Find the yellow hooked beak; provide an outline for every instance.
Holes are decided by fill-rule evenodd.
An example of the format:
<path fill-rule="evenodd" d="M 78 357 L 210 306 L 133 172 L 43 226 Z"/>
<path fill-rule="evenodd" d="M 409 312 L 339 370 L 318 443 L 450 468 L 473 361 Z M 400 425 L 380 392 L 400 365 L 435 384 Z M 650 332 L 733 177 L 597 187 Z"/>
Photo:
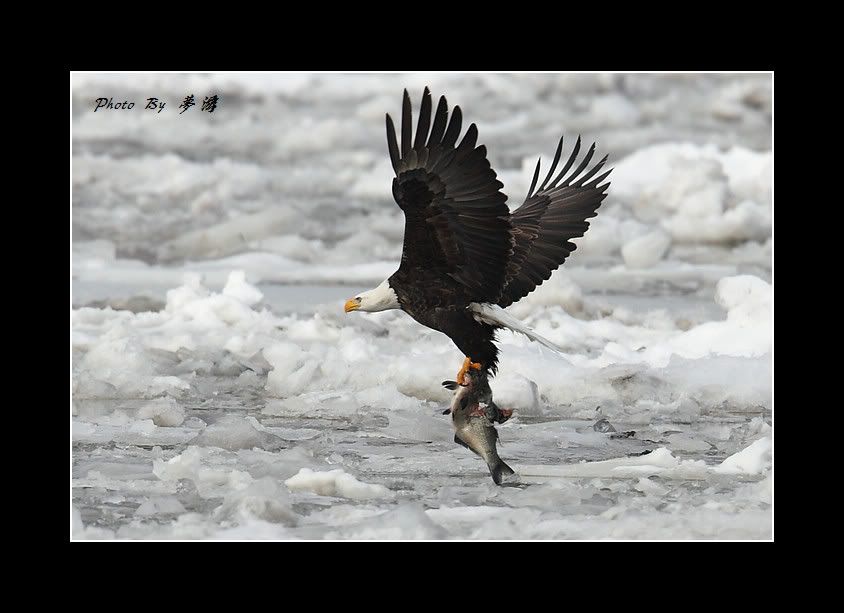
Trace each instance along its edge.
<path fill-rule="evenodd" d="M 346 300 L 344 307 L 346 313 L 359 309 L 360 305 L 360 300 L 356 298 Z"/>

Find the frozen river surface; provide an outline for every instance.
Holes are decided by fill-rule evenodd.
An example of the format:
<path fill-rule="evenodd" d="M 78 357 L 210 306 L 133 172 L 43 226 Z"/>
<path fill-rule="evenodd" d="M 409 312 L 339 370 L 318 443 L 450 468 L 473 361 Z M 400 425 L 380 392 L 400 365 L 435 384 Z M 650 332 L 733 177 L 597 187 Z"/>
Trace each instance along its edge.
<path fill-rule="evenodd" d="M 771 82 L 766 75 L 247 75 L 75 75 L 73 85 L 72 537 L 80 539 L 763 539 L 772 538 L 772 453 Z M 501 373 L 492 382 L 496 403 L 516 409 L 513 419 L 499 427 L 501 455 L 519 474 L 511 483 L 495 487 L 483 462 L 453 441 L 444 379 L 452 379 L 463 358 L 447 337 L 418 325 L 403 313 L 343 314 L 342 302 L 392 274 L 400 257 L 403 220 L 390 195 L 390 171 L 383 132 L 383 112 L 398 114 L 402 87 L 420 91 L 425 84 L 462 106 L 468 122 L 475 121 L 513 208 L 524 196 L 537 155 L 549 158 L 561 131 L 596 141 L 614 167 L 609 196 L 570 260 L 536 291 L 508 310 L 564 349 L 562 357 L 509 332 L 501 333 Z M 142 100 L 154 94 L 176 106 L 189 93 L 221 96 L 216 113 L 92 113 L 96 97 Z M 605 418 L 617 432 L 593 426 Z"/>

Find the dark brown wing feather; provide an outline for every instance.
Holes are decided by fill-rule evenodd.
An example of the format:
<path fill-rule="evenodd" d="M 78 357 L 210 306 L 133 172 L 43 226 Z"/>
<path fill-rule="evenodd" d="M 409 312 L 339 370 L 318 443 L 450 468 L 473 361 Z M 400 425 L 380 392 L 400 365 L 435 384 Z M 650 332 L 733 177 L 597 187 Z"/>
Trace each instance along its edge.
<path fill-rule="evenodd" d="M 502 186 L 488 162 L 485 146 L 476 146 L 478 133 L 474 123 L 469 127 L 461 142 L 457 144 L 462 122 L 461 110 L 456 106 L 447 127 L 448 107 L 445 98 L 441 96 L 431 124 L 431 96 L 427 87 L 424 92 L 415 137 L 412 143 L 412 110 L 408 92 L 404 92 L 401 128 L 401 144 L 397 142 L 395 127 L 388 113 L 386 117 L 388 148 L 396 177 L 393 182 L 393 194 L 398 205 L 405 212 L 406 221 L 401 270 L 408 276 L 414 269 L 435 270 L 447 275 L 467 288 L 472 300 L 497 302 L 504 286 L 507 264 L 514 249 L 506 197 L 500 190 Z"/>
<path fill-rule="evenodd" d="M 552 181 L 551 178 L 561 157 L 563 142 L 561 137 L 551 168 L 535 194 L 534 190 L 539 176 L 540 165 L 538 161 L 526 201 L 510 215 L 514 244 L 513 254 L 507 265 L 505 285 L 497 304 L 505 308 L 528 294 L 550 277 L 552 272 L 557 269 L 576 248 L 571 239 L 583 236 L 589 227 L 587 219 L 597 215 L 597 209 L 605 197 L 609 182 L 601 184 L 611 171 L 607 171 L 593 179 L 606 161 L 606 156 L 580 178 L 578 177 L 587 167 L 594 153 L 595 145 L 591 146 L 586 156 L 573 172 L 566 174 L 575 162 L 580 149 L 580 137 L 565 165 Z"/>

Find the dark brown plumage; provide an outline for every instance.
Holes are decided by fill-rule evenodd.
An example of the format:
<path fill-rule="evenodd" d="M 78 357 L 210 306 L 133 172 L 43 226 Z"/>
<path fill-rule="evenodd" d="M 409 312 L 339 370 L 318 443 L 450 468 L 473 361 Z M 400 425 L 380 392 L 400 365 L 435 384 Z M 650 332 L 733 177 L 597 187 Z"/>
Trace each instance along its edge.
<path fill-rule="evenodd" d="M 540 167 L 538 163 L 526 201 L 511 214 L 501 184 L 486 157 L 486 147 L 477 145 L 478 130 L 472 123 L 458 144 L 463 113 L 455 106 L 449 121 L 447 101 L 442 96 L 432 117 L 431 93 L 425 88 L 414 139 L 410 95 L 404 91 L 400 143 L 391 116 L 386 117 L 388 149 L 394 171 L 393 196 L 406 217 L 403 253 L 399 270 L 387 280 L 403 309 L 422 324 L 446 333 L 464 353 L 494 374 L 497 362 L 494 325 L 477 321 L 466 308 L 472 303 L 487 303 L 506 307 L 525 296 L 550 277 L 576 247 L 570 240 L 584 235 L 606 194 L 609 171 L 595 177 L 606 161 L 606 157 L 581 176 L 588 166 L 596 149 L 593 143 L 584 159 L 569 173 L 580 151 L 580 137 L 562 169 L 552 178 L 562 155 L 562 137 L 548 173 L 535 193 Z"/>

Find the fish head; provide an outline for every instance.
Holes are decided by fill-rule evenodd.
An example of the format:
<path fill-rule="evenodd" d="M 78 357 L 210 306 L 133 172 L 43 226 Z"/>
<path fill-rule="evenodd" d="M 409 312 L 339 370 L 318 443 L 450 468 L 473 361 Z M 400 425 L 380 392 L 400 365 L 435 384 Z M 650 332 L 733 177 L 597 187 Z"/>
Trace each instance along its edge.
<path fill-rule="evenodd" d="M 465 419 L 469 416 L 473 409 L 476 409 L 479 403 L 478 395 L 477 395 L 475 386 L 471 385 L 458 385 L 451 402 L 450 409 L 454 419 Z"/>

